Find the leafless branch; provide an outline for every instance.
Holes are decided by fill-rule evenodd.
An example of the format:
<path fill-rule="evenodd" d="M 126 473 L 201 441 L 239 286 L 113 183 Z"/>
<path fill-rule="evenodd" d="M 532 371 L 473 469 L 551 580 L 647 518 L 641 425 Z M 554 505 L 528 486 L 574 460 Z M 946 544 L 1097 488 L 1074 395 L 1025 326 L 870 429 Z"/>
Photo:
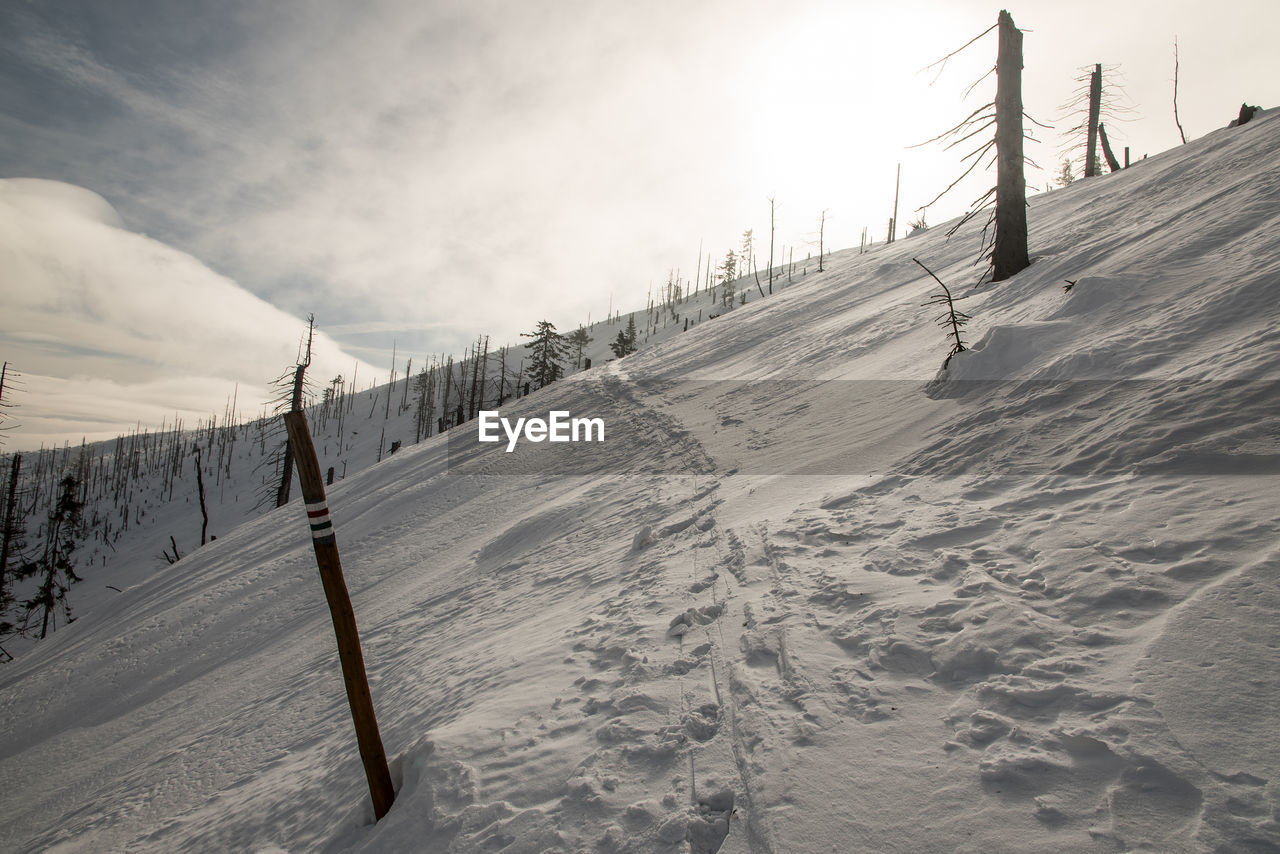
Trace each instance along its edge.
<path fill-rule="evenodd" d="M 994 109 L 994 101 L 987 103 L 975 110 L 959 123 L 935 137 L 918 144 L 908 146 L 908 148 L 917 148 L 925 146 L 941 140 L 949 136 L 963 131 L 969 123 L 977 118 L 983 118 L 979 115 L 983 110 L 990 109 Z M 994 112 L 990 114 L 994 116 Z"/>
<path fill-rule="evenodd" d="M 977 86 L 981 84 L 987 77 L 996 72 L 996 66 L 992 65 L 990 69 L 962 92 L 961 100 L 967 99 L 967 98 Z"/>
<path fill-rule="evenodd" d="M 993 139 L 961 158 L 962 163 L 970 159 L 975 157 L 979 159 L 992 148 L 995 147 L 995 141 Z"/>
<path fill-rule="evenodd" d="M 967 222 L 975 217 L 982 211 L 985 204 L 996 192 L 996 187 L 993 187 L 972 204 L 969 209 L 944 235 L 949 238 L 959 231 Z"/>
<path fill-rule="evenodd" d="M 974 161 L 964 172 L 963 174 L 931 201 L 917 210 L 930 207 L 945 195 L 973 171 L 978 166 L 981 161 L 980 155 Z M 994 139 L 993 141 L 983 148 L 988 148 L 994 145 Z"/>
<path fill-rule="evenodd" d="M 1048 129 L 1053 129 L 1053 127 L 1042 123 L 1035 119 L 1024 111 L 1023 114 L 1024 117 L 1033 123 L 1043 128 Z"/>
<path fill-rule="evenodd" d="M 997 28 L 998 24 L 990 27 L 971 39 L 962 46 L 943 57 L 939 60 L 921 69 L 921 72 L 927 71 L 936 66 L 941 66 L 930 85 L 938 79 L 945 68 L 946 62 L 979 40 L 988 33 Z"/>
<path fill-rule="evenodd" d="M 942 150 L 946 151 L 975 136 L 995 126 L 996 122 L 994 116 L 990 120 L 964 136 L 957 139 L 946 145 Z"/>

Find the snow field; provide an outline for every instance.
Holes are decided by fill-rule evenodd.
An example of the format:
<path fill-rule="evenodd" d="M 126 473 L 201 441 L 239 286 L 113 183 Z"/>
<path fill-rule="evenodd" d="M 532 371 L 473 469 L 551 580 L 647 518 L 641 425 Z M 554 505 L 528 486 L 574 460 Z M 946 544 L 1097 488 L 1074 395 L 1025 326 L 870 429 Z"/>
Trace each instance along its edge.
<path fill-rule="evenodd" d="M 837 253 L 827 271 L 622 360 L 564 380 L 510 407 L 512 417 L 563 409 L 618 425 L 602 445 L 505 452 L 430 439 L 333 485 L 330 501 L 382 729 L 400 791 L 390 815 L 374 826 L 301 510 L 294 504 L 252 521 L 122 595 L 8 666 L 0 696 L 0 771 L 25 785 L 0 803 L 5 850 L 587 852 L 1280 851 L 1280 783 L 1271 744 L 1280 722 L 1274 405 L 1263 383 L 1277 379 L 1280 125 L 1265 112 L 1248 124 L 1032 201 L 1032 267 L 1007 283 L 965 291 L 973 347 L 938 373 L 945 347 L 921 306 L 932 289 L 911 257 L 919 257 L 950 284 L 974 275 L 975 229 L 946 242 L 939 227 L 867 254 Z M 884 380 L 878 405 L 845 409 L 829 400 L 832 382 Z M 1081 380 L 1141 381 L 1098 416 L 1101 391 Z M 1026 380 L 990 397 L 963 393 L 963 380 Z M 1017 470 L 1019 451 L 1046 433 L 1036 465 Z M 954 464 L 966 454 L 986 461 L 968 471 Z"/>

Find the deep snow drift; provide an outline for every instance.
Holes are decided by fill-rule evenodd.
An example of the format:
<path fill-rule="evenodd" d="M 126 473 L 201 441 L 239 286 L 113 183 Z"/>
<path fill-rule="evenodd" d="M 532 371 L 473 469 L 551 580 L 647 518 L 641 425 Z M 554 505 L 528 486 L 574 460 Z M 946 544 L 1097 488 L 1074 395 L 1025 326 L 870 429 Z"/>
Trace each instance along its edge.
<path fill-rule="evenodd" d="M 0 772 L 5 776 L 0 841 L 6 850 L 291 850 L 580 852 L 1280 851 L 1280 764 L 1272 745 L 1280 726 L 1277 428 L 1272 382 L 1280 378 L 1280 121 L 1262 113 L 1251 123 L 1032 201 L 1032 267 L 1010 281 L 972 291 L 976 230 L 945 240 L 940 227 L 866 254 L 835 254 L 828 271 L 652 348 L 553 385 L 503 414 L 602 415 L 611 431 L 603 444 L 505 455 L 502 447 L 432 438 L 332 487 L 330 500 L 398 796 L 390 815 L 374 826 L 300 503 L 248 523 L 63 630 L 0 672 Z M 965 292 L 974 346 L 937 377 L 946 346 L 923 304 L 935 287 L 913 255 Z M 833 406 L 832 389 L 878 380 L 875 406 Z"/>

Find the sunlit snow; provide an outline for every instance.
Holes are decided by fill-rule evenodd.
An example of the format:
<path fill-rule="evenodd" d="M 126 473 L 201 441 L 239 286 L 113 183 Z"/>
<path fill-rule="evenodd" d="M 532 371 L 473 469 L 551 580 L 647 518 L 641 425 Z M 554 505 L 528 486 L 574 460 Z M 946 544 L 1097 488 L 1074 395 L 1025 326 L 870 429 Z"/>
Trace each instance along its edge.
<path fill-rule="evenodd" d="M 0 669 L 0 847 L 12 851 L 887 852 L 1280 851 L 1280 672 L 1275 381 L 1280 378 L 1280 121 L 1263 112 L 1251 123 L 1034 199 L 1030 208 L 1032 266 L 1008 282 L 974 289 L 980 221 L 948 240 L 941 225 L 863 254 L 848 249 L 796 272 L 792 286 L 679 332 L 677 323 L 631 357 L 604 363 L 616 325 L 595 325 L 594 366 L 502 409 L 513 418 L 559 410 L 606 419 L 605 442 L 536 455 L 434 437 L 414 446 L 410 412 L 391 418 L 385 437 L 406 446 L 374 465 L 383 400 L 362 391 L 353 422 L 358 450 L 339 449 L 331 426 L 316 431 L 323 469 L 345 454 L 351 469 L 328 493 L 385 743 L 399 792 L 389 816 L 374 825 L 300 499 L 246 522 L 253 477 L 240 470 L 215 508 L 217 541 L 197 550 L 193 478 L 140 528 L 148 534 L 70 592 L 81 616 Z M 971 347 L 939 374 L 947 345 L 923 303 L 936 288 L 911 258 L 918 257 L 963 295 Z M 876 405 L 840 407 L 833 388 L 883 382 Z M 1015 380 L 995 395 L 965 395 L 964 380 Z M 155 559 L 175 532 L 185 557 L 171 568 Z M 587 453 L 581 471 L 557 458 Z"/>

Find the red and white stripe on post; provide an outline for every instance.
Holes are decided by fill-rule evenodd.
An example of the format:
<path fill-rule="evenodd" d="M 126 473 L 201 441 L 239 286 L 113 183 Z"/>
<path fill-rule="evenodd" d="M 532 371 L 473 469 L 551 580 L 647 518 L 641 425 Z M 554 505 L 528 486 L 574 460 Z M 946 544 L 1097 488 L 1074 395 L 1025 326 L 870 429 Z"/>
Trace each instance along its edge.
<path fill-rule="evenodd" d="M 306 510 L 312 536 L 316 544 L 328 544 L 337 543 L 334 529 L 327 505 L 327 501 L 306 502 Z"/>

